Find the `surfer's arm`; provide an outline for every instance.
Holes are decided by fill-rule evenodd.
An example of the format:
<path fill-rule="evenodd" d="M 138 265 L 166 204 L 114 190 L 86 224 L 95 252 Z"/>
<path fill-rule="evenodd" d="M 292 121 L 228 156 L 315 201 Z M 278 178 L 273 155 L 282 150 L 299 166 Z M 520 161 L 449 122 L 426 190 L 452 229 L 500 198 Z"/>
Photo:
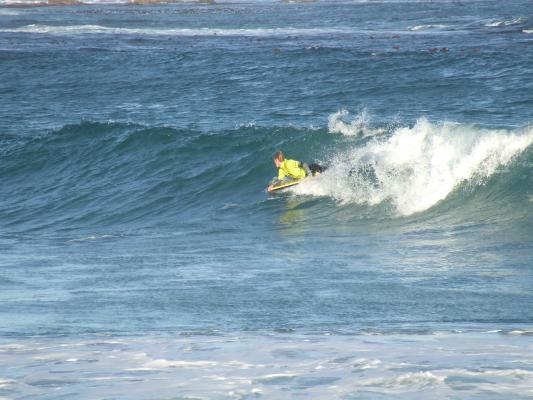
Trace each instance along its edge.
<path fill-rule="evenodd" d="M 286 176 L 285 172 L 280 168 L 278 171 L 278 180 L 283 180 Z"/>
<path fill-rule="evenodd" d="M 281 184 L 281 180 L 276 177 L 274 177 L 270 182 L 268 187 L 267 190 L 269 192 L 271 191 L 274 186 Z"/>

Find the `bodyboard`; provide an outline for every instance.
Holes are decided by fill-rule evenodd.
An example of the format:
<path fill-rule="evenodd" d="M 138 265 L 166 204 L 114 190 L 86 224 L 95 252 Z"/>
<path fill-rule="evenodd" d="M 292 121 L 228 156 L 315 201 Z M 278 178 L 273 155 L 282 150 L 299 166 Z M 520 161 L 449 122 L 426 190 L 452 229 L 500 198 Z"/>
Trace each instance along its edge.
<path fill-rule="evenodd" d="M 305 180 L 307 178 L 303 178 L 301 179 L 292 181 L 279 184 L 280 185 L 273 186 L 270 192 L 270 193 L 284 189 L 298 184 Z"/>

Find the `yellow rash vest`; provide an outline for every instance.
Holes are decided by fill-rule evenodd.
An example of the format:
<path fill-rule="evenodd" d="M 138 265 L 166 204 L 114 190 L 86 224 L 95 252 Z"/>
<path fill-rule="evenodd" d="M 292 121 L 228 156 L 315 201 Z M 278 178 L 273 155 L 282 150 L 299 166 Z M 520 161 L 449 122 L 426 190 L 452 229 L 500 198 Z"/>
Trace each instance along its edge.
<path fill-rule="evenodd" d="M 305 169 L 300 166 L 300 162 L 293 160 L 284 160 L 281 164 L 279 168 L 278 175 L 278 179 L 281 180 L 286 177 L 290 177 L 294 179 L 301 179 L 306 177 L 306 173 Z"/>

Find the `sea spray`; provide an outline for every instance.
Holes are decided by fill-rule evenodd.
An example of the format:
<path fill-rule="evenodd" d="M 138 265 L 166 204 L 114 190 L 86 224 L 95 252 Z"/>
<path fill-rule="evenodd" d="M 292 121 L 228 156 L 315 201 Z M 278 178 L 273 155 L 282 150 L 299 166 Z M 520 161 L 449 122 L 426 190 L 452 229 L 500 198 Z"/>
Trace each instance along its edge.
<path fill-rule="evenodd" d="M 373 127 L 371 123 L 371 119 L 370 115 L 366 109 L 364 109 L 354 117 L 351 117 L 349 112 L 345 109 L 342 109 L 332 114 L 328 118 L 328 129 L 331 134 L 340 134 L 349 137 L 367 137 L 381 134 L 385 132 L 385 129 Z"/>
<path fill-rule="evenodd" d="M 448 122 L 433 123 L 422 117 L 411 127 L 396 128 L 386 137 L 377 137 L 366 143 L 337 153 L 331 159 L 331 167 L 321 176 L 294 189 L 294 193 L 321 196 L 329 196 L 342 203 L 353 203 L 375 205 L 389 200 L 400 215 L 408 215 L 426 210 L 443 200 L 463 182 L 469 181 L 476 185 L 481 184 L 501 167 L 510 163 L 514 157 L 533 143 L 533 129 L 527 128 L 521 131 L 513 131 L 482 128 L 474 126 Z"/>

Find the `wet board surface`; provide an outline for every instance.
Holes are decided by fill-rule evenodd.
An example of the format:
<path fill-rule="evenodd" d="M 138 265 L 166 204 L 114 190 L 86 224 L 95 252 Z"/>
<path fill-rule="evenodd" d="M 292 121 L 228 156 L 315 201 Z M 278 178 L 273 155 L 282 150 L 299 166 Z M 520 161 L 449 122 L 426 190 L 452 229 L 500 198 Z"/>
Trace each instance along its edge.
<path fill-rule="evenodd" d="M 306 180 L 305 177 L 304 179 L 296 180 L 284 183 L 281 184 L 273 187 L 270 192 L 281 191 L 279 190 L 285 189 L 289 187 L 294 186 Z"/>

